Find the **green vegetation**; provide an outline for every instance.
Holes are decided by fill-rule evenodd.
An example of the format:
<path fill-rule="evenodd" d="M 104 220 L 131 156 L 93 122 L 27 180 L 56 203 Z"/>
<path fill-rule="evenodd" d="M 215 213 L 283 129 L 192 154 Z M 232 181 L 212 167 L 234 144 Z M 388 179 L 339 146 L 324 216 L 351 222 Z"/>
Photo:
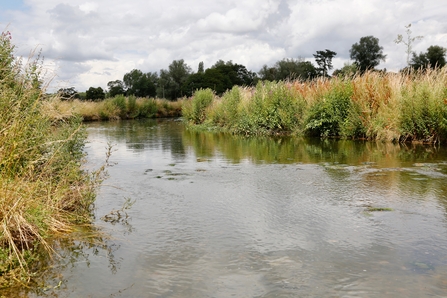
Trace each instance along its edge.
<path fill-rule="evenodd" d="M 210 89 L 197 91 L 191 99 L 185 101 L 183 108 L 183 119 L 191 126 L 200 126 L 243 135 L 308 135 L 326 137 L 361 138 L 372 140 L 429 142 L 430 143 L 447 141 L 447 68 L 396 74 L 395 73 L 367 72 L 362 75 L 358 75 L 328 79 L 322 78 L 307 82 L 297 81 L 259 82 L 256 87 L 236 87 L 217 98 Z"/>
<path fill-rule="evenodd" d="M 133 95 L 126 97 L 123 95 L 116 95 L 115 97 L 106 99 L 102 101 L 82 101 L 77 99 L 66 101 L 62 101 L 57 96 L 43 102 L 43 110 L 51 119 L 66 119 L 78 116 L 85 121 L 112 120 L 127 119 L 146 118 L 177 117 L 181 116 L 183 100 L 169 101 L 164 99 L 142 98 L 137 98 Z"/>
<path fill-rule="evenodd" d="M 358 67 L 359 71 L 363 73 L 368 70 L 372 70 L 379 65 L 380 61 L 385 61 L 386 55 L 383 54 L 383 47 L 379 46 L 379 39 L 373 36 L 365 36 L 360 39 L 359 43 L 353 44 L 350 50 L 350 56 L 353 61 L 354 59 L 354 64 Z"/>
<path fill-rule="evenodd" d="M 73 117 L 69 120 L 56 122 L 44 112 L 44 88 L 41 81 L 39 58 L 26 60 L 13 58 L 13 48 L 8 31 L 0 36 L 0 287 L 5 287 L 16 283 L 27 284 L 36 269 L 39 256 L 51 254 L 52 248 L 49 240 L 55 237 L 70 237 L 75 225 L 90 223 L 91 208 L 94 197 L 96 183 L 101 180 L 101 171 L 91 175 L 81 169 L 84 155 L 82 150 L 84 145 L 85 133 L 79 118 Z"/>

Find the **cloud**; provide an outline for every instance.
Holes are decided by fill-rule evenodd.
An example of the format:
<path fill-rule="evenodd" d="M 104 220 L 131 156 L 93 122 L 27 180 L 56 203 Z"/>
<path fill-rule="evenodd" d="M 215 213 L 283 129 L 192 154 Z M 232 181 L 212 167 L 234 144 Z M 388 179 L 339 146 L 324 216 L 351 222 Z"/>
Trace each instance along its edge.
<path fill-rule="evenodd" d="M 349 61 L 349 48 L 363 36 L 371 35 L 378 37 L 387 57 L 378 67 L 396 71 L 406 65 L 405 47 L 394 43 L 397 34 L 405 34 L 405 25 L 412 24 L 412 34 L 425 36 L 422 40 L 414 43 L 415 52 L 424 51 L 431 45 L 447 46 L 447 5 L 438 0 L 374 1 L 348 0 L 249 0 L 245 1 L 219 0 L 205 2 L 190 0 L 166 0 L 162 1 L 148 0 L 73 0 L 69 1 L 55 0 L 26 0 L 22 6 L 12 7 L 6 13 L 0 14 L 0 24 L 12 32 L 14 42 L 17 46 L 17 54 L 27 56 L 31 49 L 41 48 L 48 68 L 53 67 L 58 74 L 52 85 L 67 83 L 82 91 L 92 86 L 106 88 L 108 81 L 122 78 L 125 73 L 135 68 L 153 72 L 166 69 L 173 60 L 182 59 L 195 71 L 202 60 L 208 68 L 220 59 L 242 64 L 252 71 L 258 71 L 264 64 L 271 65 L 280 59 L 302 57 L 314 63 L 313 54 L 318 50 L 330 49 L 337 52 L 334 68 L 342 67 L 344 63 Z"/>

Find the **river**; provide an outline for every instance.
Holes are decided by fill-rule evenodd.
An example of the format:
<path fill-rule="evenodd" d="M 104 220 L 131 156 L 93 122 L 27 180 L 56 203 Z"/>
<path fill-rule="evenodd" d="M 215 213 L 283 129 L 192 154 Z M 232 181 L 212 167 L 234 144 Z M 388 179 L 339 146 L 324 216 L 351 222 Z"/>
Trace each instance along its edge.
<path fill-rule="evenodd" d="M 109 237 L 100 244 L 73 243 L 76 247 L 60 251 L 61 258 L 56 261 L 57 274 L 48 279 L 40 294 L 61 297 L 442 297 L 447 295 L 447 150 L 441 147 L 353 141 L 288 138 L 246 138 L 216 133 L 188 131 L 179 120 L 138 120 L 88 124 L 88 143 L 86 149 L 89 167 L 95 168 L 104 161 L 107 143 L 114 145 L 109 176 L 100 189 L 95 207 L 95 223 Z"/>

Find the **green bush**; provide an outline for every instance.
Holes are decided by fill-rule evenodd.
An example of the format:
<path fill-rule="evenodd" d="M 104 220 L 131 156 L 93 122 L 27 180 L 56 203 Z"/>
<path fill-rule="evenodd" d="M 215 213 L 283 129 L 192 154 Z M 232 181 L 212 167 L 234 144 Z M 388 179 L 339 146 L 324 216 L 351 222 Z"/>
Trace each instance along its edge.
<path fill-rule="evenodd" d="M 444 101 L 447 96 L 447 88 L 440 90 L 435 89 L 426 82 L 422 82 L 418 84 L 414 83 L 412 87 L 403 90 L 404 95 L 402 100 L 400 122 L 401 133 L 404 140 L 408 139 L 418 141 L 422 141 L 431 142 L 440 139 L 446 139 L 447 135 L 447 105 Z"/>
<path fill-rule="evenodd" d="M 153 99 L 144 99 L 139 107 L 139 112 L 140 116 L 147 118 L 151 118 L 155 117 L 156 114 L 158 109 L 157 106 L 156 101 Z"/>
<path fill-rule="evenodd" d="M 298 130 L 304 106 L 304 102 L 294 93 L 290 86 L 283 82 L 259 82 L 256 87 L 254 95 L 247 108 L 248 110 L 249 121 L 255 134 L 289 133 Z"/>
<path fill-rule="evenodd" d="M 127 107 L 128 118 L 136 118 L 139 116 L 139 112 L 136 101 L 136 97 L 134 95 L 130 95 L 127 99 Z"/>
<path fill-rule="evenodd" d="M 126 108 L 126 99 L 124 95 L 118 95 L 111 99 L 111 103 L 116 107 L 118 108 L 118 113 L 120 118 L 126 118 L 127 111 Z"/>
<path fill-rule="evenodd" d="M 194 124 L 200 124 L 204 122 L 206 118 L 206 110 L 212 103 L 214 98 L 214 94 L 212 90 L 208 88 L 209 89 L 205 89 L 197 90 L 194 94 L 190 103 L 184 105 L 182 110 L 183 116 L 185 120 Z"/>
<path fill-rule="evenodd" d="M 345 123 L 348 118 L 349 112 L 351 108 L 351 101 L 352 89 L 347 82 L 341 81 L 339 85 L 333 86 L 310 106 L 305 121 L 305 131 L 308 135 L 325 137 L 332 136 L 340 136 L 342 129 L 345 126 L 347 130 L 348 128 Z M 351 112 L 354 116 L 356 114 L 355 110 Z M 354 127 L 358 126 L 354 122 Z"/>
<path fill-rule="evenodd" d="M 216 106 L 210 114 L 209 118 L 212 123 L 221 127 L 224 127 L 231 130 L 236 124 L 239 118 L 239 105 L 241 101 L 241 96 L 240 87 L 234 86 L 232 89 L 224 93 L 220 101 L 216 102 Z"/>

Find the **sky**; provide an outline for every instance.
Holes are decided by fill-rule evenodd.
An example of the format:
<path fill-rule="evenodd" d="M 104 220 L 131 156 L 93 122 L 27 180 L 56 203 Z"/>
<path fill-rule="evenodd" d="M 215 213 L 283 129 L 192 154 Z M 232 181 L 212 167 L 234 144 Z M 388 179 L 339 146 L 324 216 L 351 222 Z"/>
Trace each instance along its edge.
<path fill-rule="evenodd" d="M 413 49 L 416 53 L 425 52 L 430 45 L 447 46 L 447 0 L 441 0 L 280 0 L 210 0 L 206 1 L 188 0 L 66 0 L 0 0 L 0 30 L 11 32 L 17 56 L 29 57 L 31 52 L 38 53 L 41 49 L 44 60 L 44 71 L 50 92 L 65 87 L 74 87 L 81 92 L 91 87 L 101 87 L 106 91 L 108 81 L 122 80 L 124 74 L 138 68 L 144 72 L 157 72 L 168 67 L 172 61 L 182 59 L 195 71 L 202 60 L 207 69 L 220 59 L 244 65 L 251 71 L 258 72 L 263 65 L 273 66 L 275 62 L 287 58 L 302 58 L 316 65 L 313 55 L 316 51 L 329 49 L 338 53 L 333 60 L 334 69 L 343 67 L 344 63 L 350 62 L 349 49 L 364 36 L 376 36 L 387 57 L 377 68 L 397 71 L 406 66 L 406 45 L 393 42 L 399 33 L 407 38 L 405 26 L 411 25 L 412 36 L 424 36 L 413 43 Z"/>

